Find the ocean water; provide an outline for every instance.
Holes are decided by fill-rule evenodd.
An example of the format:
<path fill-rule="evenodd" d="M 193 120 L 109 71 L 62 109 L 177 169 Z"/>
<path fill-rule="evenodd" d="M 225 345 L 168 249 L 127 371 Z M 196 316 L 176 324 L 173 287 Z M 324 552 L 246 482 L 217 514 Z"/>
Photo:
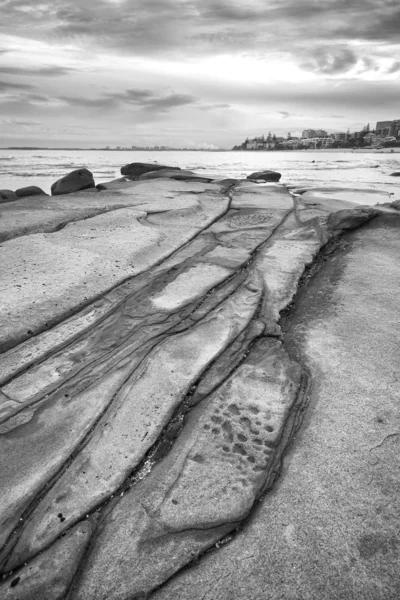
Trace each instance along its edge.
<path fill-rule="evenodd" d="M 393 199 L 400 198 L 400 180 L 390 176 L 393 171 L 400 171 L 400 153 L 387 151 L 356 151 L 346 150 L 249 152 L 155 151 L 23 150 L 8 150 L 0 149 L 0 189 L 15 189 L 30 185 L 37 185 L 49 193 L 52 183 L 74 169 L 84 167 L 92 171 L 97 183 L 111 180 L 120 176 L 120 167 L 131 162 L 155 162 L 192 170 L 215 177 L 225 177 L 244 178 L 252 172 L 264 169 L 277 170 L 282 173 L 281 183 L 301 187 L 331 187 L 361 190 L 373 190 Z"/>

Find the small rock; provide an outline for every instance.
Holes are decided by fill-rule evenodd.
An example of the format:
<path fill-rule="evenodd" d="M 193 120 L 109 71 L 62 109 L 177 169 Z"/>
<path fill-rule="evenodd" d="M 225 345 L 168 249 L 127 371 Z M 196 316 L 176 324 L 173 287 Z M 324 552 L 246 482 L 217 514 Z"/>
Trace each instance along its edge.
<path fill-rule="evenodd" d="M 251 175 L 247 176 L 247 179 L 254 180 L 260 180 L 273 182 L 277 182 L 281 179 L 281 174 L 277 172 L 269 170 L 264 170 L 266 171 L 256 172 L 252 173 Z"/>
<path fill-rule="evenodd" d="M 0 203 L 5 202 L 6 202 L 18 199 L 18 197 L 14 191 L 6 189 L 2 189 L 4 190 L 0 190 Z"/>
<path fill-rule="evenodd" d="M 121 168 L 121 174 L 131 177 L 139 177 L 146 173 L 164 169 L 173 170 L 180 170 L 180 167 L 174 167 L 163 165 L 136 162 L 126 165 Z"/>
<path fill-rule="evenodd" d="M 78 191 L 96 187 L 95 186 L 93 175 L 87 168 L 81 168 L 73 171 L 64 177 L 54 183 L 51 187 L 52 196 L 72 193 Z"/>
<path fill-rule="evenodd" d="M 390 174 L 392 175 L 390 176 L 396 177 L 400 177 L 400 172 L 394 172 Z"/>
<path fill-rule="evenodd" d="M 16 190 L 15 194 L 20 198 L 31 196 L 40 195 L 47 195 L 40 187 L 36 186 L 28 186 Z"/>

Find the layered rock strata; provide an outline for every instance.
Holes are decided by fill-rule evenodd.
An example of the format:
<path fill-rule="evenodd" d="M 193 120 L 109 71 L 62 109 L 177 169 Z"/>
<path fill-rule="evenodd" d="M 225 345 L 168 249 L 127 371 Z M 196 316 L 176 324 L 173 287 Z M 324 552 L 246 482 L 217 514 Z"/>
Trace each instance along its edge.
<path fill-rule="evenodd" d="M 314 262 L 321 248 L 330 240 L 381 215 L 378 208 L 342 208 L 333 214 L 325 205 L 311 207 L 279 185 L 261 185 L 248 181 L 217 181 L 176 180 L 175 172 L 167 176 L 135 181 L 118 180 L 97 194 L 82 192 L 66 196 L 16 200 L 5 205 L 0 256 L 3 283 L 0 370 L 0 465 L 2 496 L 0 502 L 0 557 L 3 575 L 0 597 L 17 599 L 122 600 L 149 597 L 181 569 L 240 527 L 264 492 L 272 488 L 281 468 L 282 457 L 300 423 L 310 396 L 312 369 L 300 355 L 293 356 L 282 334 L 280 315 L 290 304 L 306 267 Z M 394 219 L 395 209 L 388 209 L 388 219 Z"/>

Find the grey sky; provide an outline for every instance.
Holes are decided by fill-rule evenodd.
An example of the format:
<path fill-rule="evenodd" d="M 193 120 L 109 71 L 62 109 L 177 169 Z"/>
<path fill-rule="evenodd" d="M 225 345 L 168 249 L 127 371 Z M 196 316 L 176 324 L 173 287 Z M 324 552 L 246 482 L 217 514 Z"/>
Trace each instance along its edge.
<path fill-rule="evenodd" d="M 248 135 L 273 131 L 277 133 L 295 132 L 314 125 L 332 131 L 354 129 L 369 121 L 400 118 L 400 5 L 397 0 L 249 0 L 245 3 L 234 0 L 73 0 L 61 0 L 30 2 L 22 0 L 0 0 L 0 112 L 8 126 L 1 129 L 0 146 L 14 142 L 43 145 L 163 144 L 231 147 Z M 60 118 L 65 126 L 60 137 Z"/>

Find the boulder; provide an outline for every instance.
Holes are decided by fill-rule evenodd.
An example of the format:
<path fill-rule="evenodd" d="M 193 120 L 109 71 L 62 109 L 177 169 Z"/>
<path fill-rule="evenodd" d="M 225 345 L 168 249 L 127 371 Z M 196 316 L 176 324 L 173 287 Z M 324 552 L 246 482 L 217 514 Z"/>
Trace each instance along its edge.
<path fill-rule="evenodd" d="M 16 190 L 15 194 L 20 198 L 27 197 L 27 196 L 44 195 L 48 196 L 47 195 L 40 187 L 36 186 L 28 186 Z"/>
<path fill-rule="evenodd" d="M 96 187 L 95 186 L 93 175 L 87 168 L 82 168 L 73 171 L 57 181 L 51 186 L 51 192 L 52 196 L 72 193 L 78 191 Z"/>
<path fill-rule="evenodd" d="M 180 170 L 180 167 L 174 167 L 149 163 L 145 163 L 135 162 L 121 167 L 121 174 L 126 176 L 133 177 L 139 177 L 146 173 L 164 169 L 173 170 Z"/>
<path fill-rule="evenodd" d="M 137 179 L 141 180 L 163 178 L 168 178 L 176 180 L 185 181 L 192 181 L 209 182 L 213 180 L 212 178 L 208 177 L 204 177 L 198 174 L 191 171 L 181 170 L 178 171 L 170 168 L 163 169 L 149 172 L 142 175 Z"/>
<path fill-rule="evenodd" d="M 16 200 L 18 197 L 14 191 L 6 189 L 2 189 L 1 191 L 0 189 L 0 203 L 7 202 L 14 200 Z"/>
<path fill-rule="evenodd" d="M 281 179 L 281 174 L 277 172 L 269 170 L 259 172 L 255 172 L 248 176 L 247 179 L 254 180 L 260 180 L 273 182 L 277 182 Z"/>
<path fill-rule="evenodd" d="M 394 172 L 390 174 L 392 175 L 390 176 L 396 177 L 400 177 L 400 172 Z"/>

